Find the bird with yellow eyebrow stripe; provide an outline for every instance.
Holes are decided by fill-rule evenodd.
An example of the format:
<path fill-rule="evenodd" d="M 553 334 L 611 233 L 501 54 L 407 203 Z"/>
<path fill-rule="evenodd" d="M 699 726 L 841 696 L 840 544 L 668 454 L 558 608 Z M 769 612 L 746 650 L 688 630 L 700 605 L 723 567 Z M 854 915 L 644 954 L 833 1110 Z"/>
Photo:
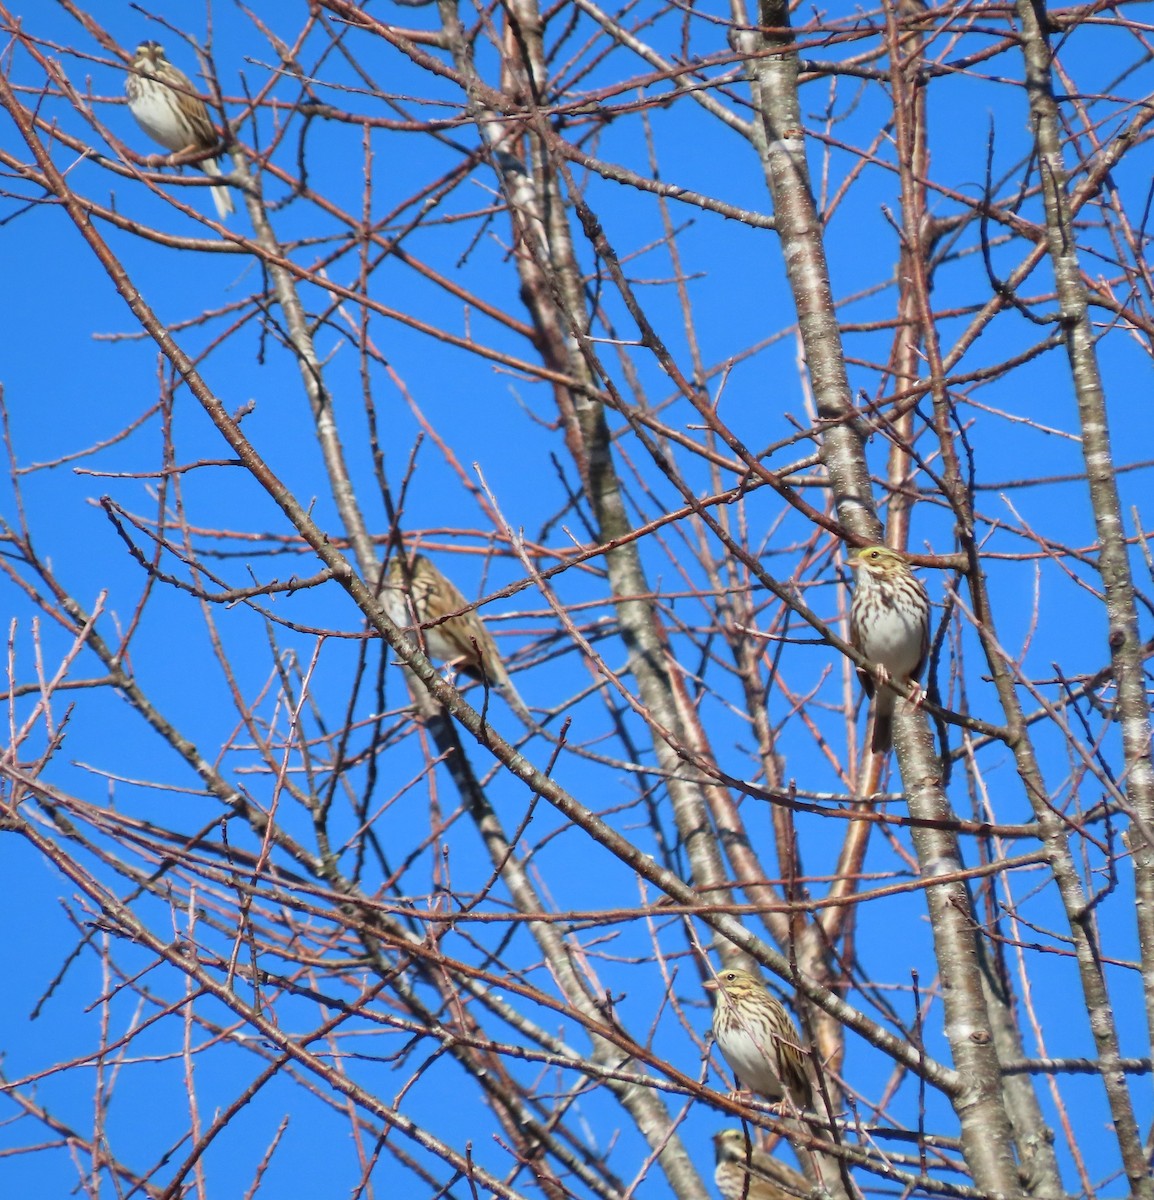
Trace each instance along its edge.
<path fill-rule="evenodd" d="M 923 584 L 914 576 L 904 555 L 886 546 L 867 546 L 854 553 L 847 564 L 857 574 L 850 614 L 850 642 L 878 668 L 877 677 L 859 666 L 858 673 L 864 691 L 873 701 L 873 726 L 870 750 L 876 755 L 885 753 L 892 747 L 892 720 L 898 695 L 884 684 L 888 678 L 916 685 L 925 669 L 929 651 L 929 597 Z M 919 687 L 912 701 L 918 706 L 925 696 Z"/>

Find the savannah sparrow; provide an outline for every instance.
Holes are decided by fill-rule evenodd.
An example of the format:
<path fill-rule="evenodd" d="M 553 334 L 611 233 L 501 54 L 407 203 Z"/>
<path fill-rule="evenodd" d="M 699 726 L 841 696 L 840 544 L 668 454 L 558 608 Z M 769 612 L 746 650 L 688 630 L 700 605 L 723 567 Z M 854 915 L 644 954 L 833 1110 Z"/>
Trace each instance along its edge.
<path fill-rule="evenodd" d="M 717 993 L 713 1017 L 713 1031 L 717 1046 L 742 1085 L 773 1102 L 781 1102 L 787 1093 L 794 1104 L 803 1109 L 812 1107 L 811 1085 L 805 1071 L 801 1038 L 784 1006 L 771 994 L 757 976 L 740 969 L 725 969 L 703 987 Z"/>
<path fill-rule="evenodd" d="M 130 110 L 140 126 L 151 138 L 173 153 L 210 149 L 218 144 L 219 139 L 204 103 L 185 74 L 168 62 L 161 44 L 150 41 L 138 46 L 125 86 Z M 234 210 L 232 199 L 227 187 L 213 187 L 211 191 L 218 214 L 223 219 Z M 199 164 L 206 174 L 220 177 L 221 171 L 216 160 L 209 158 Z"/>
<path fill-rule="evenodd" d="M 534 723 L 512 682 L 492 636 L 475 609 L 461 613 L 470 606 L 461 593 L 426 556 L 417 554 L 408 565 L 399 553 L 389 561 L 382 600 L 391 620 L 403 628 L 411 627 L 415 616 L 428 657 L 439 659 L 477 680 L 486 680 L 499 691 L 521 719 L 530 724 Z"/>
<path fill-rule="evenodd" d="M 914 577 L 904 555 L 885 546 L 870 546 L 857 551 L 847 564 L 858 573 L 850 614 L 850 640 L 855 647 L 878 667 L 881 680 L 892 678 L 916 684 L 925 668 L 929 649 L 929 599 L 924 585 Z M 892 746 L 892 721 L 897 695 L 886 686 L 875 688 L 875 677 L 860 667 L 857 674 L 868 697 L 875 697 L 871 751 L 875 754 L 885 753 Z M 925 694 L 918 688 L 914 697 L 914 705 L 920 705 Z"/>
<path fill-rule="evenodd" d="M 713 1138 L 716 1158 L 715 1181 L 723 1200 L 788 1200 L 792 1197 L 804 1197 L 811 1191 L 811 1185 L 805 1177 L 770 1154 L 747 1145 L 745 1132 L 736 1128 L 720 1130 Z"/>

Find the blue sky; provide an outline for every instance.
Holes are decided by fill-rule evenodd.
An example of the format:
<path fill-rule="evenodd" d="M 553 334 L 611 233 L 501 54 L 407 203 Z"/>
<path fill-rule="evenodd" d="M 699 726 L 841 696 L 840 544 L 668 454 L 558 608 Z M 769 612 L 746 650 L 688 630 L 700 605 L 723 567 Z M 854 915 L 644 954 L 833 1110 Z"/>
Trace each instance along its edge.
<path fill-rule="evenodd" d="M 153 519 L 162 425 L 155 413 L 125 439 L 92 452 L 155 406 L 168 372 L 62 210 L 4 199 L 4 390 L 15 457 L 23 466 L 86 454 L 21 477 L 22 501 L 38 552 L 89 610 L 105 592 L 104 636 L 126 627 L 146 583 L 97 501 L 103 495 Z M 405 498 L 403 528 L 420 533 L 470 599 L 523 576 L 514 559 L 486 553 L 498 540 L 476 492 L 475 462 L 512 527 L 560 552 L 589 534 L 566 500 L 578 477 L 557 428 L 553 390 L 377 314 L 368 323 L 377 358 L 360 360 L 348 303 L 315 333 L 357 496 L 375 533 L 388 529 L 367 442 L 364 386 L 371 387 L 390 488 L 399 488 L 420 428 L 406 395 L 447 442 L 471 488 L 426 439 Z M 1096 578 L 1085 564 L 1046 559 L 1016 521 L 1057 544 L 1090 549 L 1095 537 L 1083 482 L 1017 483 L 1082 470 L 1066 354 L 1057 347 L 984 385 L 960 381 L 953 390 L 974 460 L 999 637 L 1051 701 L 1061 694 L 1054 678 L 1098 670 L 1108 657 Z M 132 642 L 131 667 L 156 704 L 261 804 L 272 801 L 210 643 L 210 620 L 237 666 L 237 691 L 281 735 L 288 724 L 276 666 L 318 664 L 310 683 L 318 746 L 350 707 L 363 719 L 380 710 L 371 688 L 349 701 L 364 622 L 334 586 L 268 600 L 277 617 L 330 631 L 325 639 L 278 629 L 275 654 L 262 616 L 156 587 Z M 269 464 L 335 537 L 341 531 L 295 363 L 246 302 L 263 284 L 249 255 L 166 249 L 146 237 L 101 226 L 111 248 L 230 411 L 253 405 L 241 427 Z M 790 299 L 775 235 L 676 204 L 670 208 L 709 392 L 720 397 L 720 414 L 753 449 L 789 436 L 808 410 Z M 20 964 L 0 996 L 9 1079 L 91 1054 L 107 1016 L 110 1039 L 152 1012 L 123 992 L 93 1008 L 108 985 L 93 954 L 80 957 L 34 1023 L 27 1018 L 93 914 L 24 840 L 0 840 L 10 919 L 0 935 L 8 960 Z M 110 688 L 74 693 L 65 738 L 45 776 L 55 786 L 134 819 L 191 831 L 220 813 L 193 776 Z M 709 1014 L 678 920 L 635 919 L 574 935 L 632 1033 L 692 1076 Z M 291 1122 L 268 1167 L 266 1194 L 348 1195 L 360 1172 L 346 1123 L 331 1102 L 280 1076 L 247 1106 L 205 1160 L 214 1190 L 246 1187 L 281 1119 Z M 786 777 L 806 791 L 837 791 L 846 745 L 845 662 L 794 622 L 780 662 L 771 641 L 763 671 Z M 933 88 L 933 178 L 967 197 L 981 196 L 991 125 L 995 176 L 1020 174 L 1029 153 L 1017 58 L 1009 53 Z M 224 463 L 181 476 L 180 493 L 205 562 L 235 586 L 318 569 L 307 550 L 266 556 L 267 545 L 292 534 L 275 503 L 236 466 Z M 891 321 L 898 189 L 885 138 L 826 229 L 831 274 L 847 323 Z M 504 214 L 481 220 L 497 184 L 482 165 L 403 240 L 406 251 L 524 323 Z M 1062 951 L 1062 915 L 1039 867 L 1015 873 L 997 898 L 1032 924 L 1002 927 L 1012 967 L 1022 951 L 1049 1055 L 1092 1054 L 1073 967 Z M 662 178 L 764 213 L 770 207 L 756 157 L 738 135 L 684 100 L 649 113 Z M 131 1164 L 152 1163 L 187 1127 L 180 1046 L 162 1026 L 132 1042 L 109 1109 L 113 1150 Z M 587 192 L 659 332 L 688 375 L 692 359 L 659 212 L 650 198 L 592 179 Z M 632 872 L 539 804 L 520 843 L 556 910 L 623 909 L 647 900 Z M 938 986 L 924 906 L 917 894 L 872 902 L 853 949 L 907 1022 L 913 969 L 925 994 Z M 804 91 L 812 173 L 827 196 L 845 179 L 887 118 L 885 89 L 843 81 L 835 95 L 821 82 Z M 487 608 L 506 657 L 532 659 L 516 683 L 531 705 L 554 707 L 591 682 L 579 655 L 542 640 L 557 622 L 533 589 Z M 762 489 L 727 514 L 775 577 L 795 576 L 817 613 L 834 621 L 840 600 L 832 558 L 797 566 L 810 526 Z M 395 211 L 392 233 L 415 215 L 402 202 L 477 145 L 466 122 L 444 141 L 402 129 L 373 132 L 373 220 Z M 1100 349 L 1120 465 L 1152 460 L 1149 340 L 1103 318 Z M 510 1164 L 486 1104 L 455 1066 L 421 1078 L 403 1099 L 406 1113 L 499 1173 Z M 1123 79 L 1136 43 L 1106 23 L 1069 37 L 1062 58 L 1109 135 L 1150 87 L 1148 65 Z M 394 255 L 368 276 L 373 301 L 531 360 L 526 339 L 441 291 Z M 677 837 L 659 786 L 650 814 L 635 776 L 563 753 L 554 776 L 652 854 Z M 74 86 L 90 81 L 100 121 L 139 154 L 150 149 L 121 104 L 122 73 L 62 7 L 41 7 L 24 31 L 52 41 Z M 697 533 L 686 521 L 641 543 L 667 626 L 714 622 L 715 608 L 683 593 L 702 582 Z M 693 432 L 700 420 L 635 339 L 621 301 L 605 286 L 596 293 L 624 346 L 600 346 L 620 388 L 632 384 L 674 429 Z M 366 156 L 359 127 L 315 119 L 304 144 L 310 179 L 349 213 L 360 214 Z M 215 237 L 136 183 L 58 151 L 77 189 L 169 234 Z M 736 680 L 713 664 L 701 711 L 723 768 L 751 779 L 759 766 Z M 1002 823 L 1030 819 L 1010 752 L 995 745 L 979 752 L 980 775 L 956 767 L 950 795 L 960 815 L 986 804 Z M 972 224 L 934 278 L 945 349 L 990 292 Z M 261 85 L 271 55 L 238 7 L 213 8 L 214 52 L 226 96 Z M 459 96 L 374 42 L 353 42 L 373 77 L 413 116 L 461 112 Z M 265 176 L 276 231 L 305 266 L 325 258 L 349 229 Z M 447 870 L 460 893 L 485 885 L 492 869 L 468 820 L 444 834 L 447 859 L 425 849 L 405 881 L 421 904 Z M 643 1166 L 644 1144 L 601 1089 L 574 1101 L 575 1117 L 626 1181 Z M 36 638 L 50 674 L 71 639 L 6 583 L 15 679 L 35 679 Z M 1093 1180 L 1116 1168 L 1099 1081 L 1080 1076 L 1060 1082 Z M 938 678 L 943 694 L 990 721 L 999 717 L 972 631 L 948 639 Z M 1074 820 L 1104 789 L 1045 722 L 1036 731 L 1048 788 Z M 1129 872 L 1112 881 L 1096 848 L 1082 842 L 1088 886 L 1100 886 L 1107 958 L 1135 957 Z M 652 767 L 648 731 L 627 715 L 628 745 L 599 697 L 574 703 L 572 740 Z M 612 416 L 633 521 L 640 524 L 682 503 Z M 231 1103 L 259 1068 L 251 1052 L 231 1047 L 195 1058 L 202 1120 Z M 1022 353 L 1053 332 L 1011 311 L 994 321 L 957 369 L 967 375 Z M 64 1152 L 0 1157 L 0 1187 L 51 1194 L 76 1182 Z M 60 1118 L 85 1127 L 102 1065 L 53 1071 L 35 1090 Z M 179 388 L 172 415 L 178 463 L 232 457 L 202 410 Z M 889 391 L 881 372 L 892 334 L 887 325 L 846 332 L 852 386 L 871 397 Z M 428 793 L 420 783 L 379 817 L 392 861 L 429 832 Z M 124 49 L 155 36 L 193 77 L 193 53 L 126 4 L 101 3 L 98 17 Z M 1149 1054 L 1138 978 L 1124 966 L 1109 972 L 1126 1053 Z M 605 125 L 590 152 L 647 173 L 646 132 L 635 115 Z M 952 552 L 954 523 L 923 476 L 910 547 Z M 358 90 L 346 64 L 321 63 L 318 96 L 358 112 L 397 116 L 388 102 Z M 424 759 L 415 737 L 400 738 L 381 757 L 375 804 L 419 776 Z M 555 586 L 586 622 L 613 620 L 602 577 L 570 570 Z M 837 860 L 828 818 L 800 816 L 797 825 L 806 872 L 824 877 Z M 1129 212 L 1140 214 L 1151 173 L 1149 148 L 1137 146 L 1112 179 Z M 364 1057 L 347 1068 L 390 1102 L 428 1049 L 398 1067 Z M 847 1078 L 876 1101 L 891 1064 L 851 1037 Z M 683 1133 L 706 1172 L 717 1112 L 693 1104 Z M 509 830 L 529 808 L 524 786 L 497 774 L 489 792 Z M 364 1024 L 340 1048 L 367 1056 L 395 1055 L 404 1039 Z M 505 953 L 538 988 L 553 986 L 523 928 Z M 1122 505 L 1150 526 L 1148 468 L 1121 476 Z M 1086 271 L 1112 275 L 1110 239 L 1098 228 L 1084 228 Z M 866 871 L 909 880 L 906 862 L 876 839 Z M 281 1023 L 303 1032 L 322 1019 L 310 1000 L 282 1000 Z M 49 96 L 43 113 L 108 151 L 68 104 Z M 767 810 L 746 800 L 750 834 L 774 871 Z M 203 38 L 202 7 L 173 3 L 152 9 Z M 583 87 L 643 72 L 621 52 L 596 68 Z M 358 254 L 349 247 L 325 269 L 337 284 L 360 287 Z M 668 1007 L 654 947 L 674 963 L 684 1018 Z M 672 451 L 699 496 L 714 488 L 704 460 Z M 531 1017 L 584 1050 L 581 1031 L 543 1008 Z M 112 952 L 126 975 L 150 967 L 151 957 L 119 941 Z M 995 269 L 1008 273 L 1030 247 L 1023 238 L 993 249 Z M 725 31 L 694 24 L 695 53 L 722 52 Z M 255 8 L 289 35 L 304 18 L 267 3 Z M 937 1003 L 924 1029 L 930 1053 L 947 1056 Z M 385 712 L 407 702 L 399 671 L 386 668 Z M 334 832 L 350 837 L 360 821 L 352 801 L 334 811 Z M 666 19 L 651 34 L 669 55 L 679 48 L 679 25 Z M 697 669 L 699 649 L 678 633 L 672 642 L 682 668 Z M 782 686 L 813 694 L 806 724 L 793 713 Z M 907 1080 L 893 1110 L 914 1124 L 918 1095 Z M 953 1133 L 952 1116 L 932 1094 L 927 1124 Z M 34 88 L 42 77 L 17 50 L 13 79 Z M 279 816 L 303 840 L 312 823 L 287 803 Z M 612 632 L 597 646 L 621 670 L 626 650 Z M 295 171 L 299 117 L 276 162 Z M 867 451 L 875 474 L 885 473 L 886 441 L 875 435 Z M 165 904 L 141 904 L 155 930 L 173 925 Z M 27 763 L 48 736 L 42 724 L 17 753 Z M 769 461 L 775 469 L 815 449 L 805 441 Z M 210 213 L 206 191 L 174 188 L 181 199 Z M 435 9 L 403 9 L 405 25 L 430 24 Z M 324 291 L 303 288 L 311 314 L 328 310 Z M 1104 761 L 1119 774 L 1114 731 L 1105 731 Z M 260 850 L 234 821 L 228 834 L 238 849 Z M 13 1124 L 0 1150 L 37 1140 Z M 937 604 L 952 576 L 924 573 Z M 517 733 L 511 713 L 494 699 L 497 728 Z M 936 197 L 934 216 L 963 212 L 956 198 Z M 231 1020 L 211 1000 L 198 1010 L 206 1023 Z M 1050 286 L 1045 264 L 1024 290 L 1032 297 Z M 491 949 L 502 934 L 480 925 L 468 932 Z M 202 328 L 183 327 L 206 308 L 226 310 Z M 458 803 L 440 773 L 437 796 L 447 813 Z M 1148 1090 L 1136 1085 L 1140 1124 L 1151 1118 Z M 733 109 L 748 119 L 745 85 L 735 83 Z M 0 146 L 24 155 L 10 121 Z M 17 520 L 11 486 L 4 485 L 4 520 Z M 285 111 L 261 116 L 263 143 Z M 225 527 L 246 536 L 225 542 L 204 532 Z M 956 58 L 983 41 L 978 33 L 945 56 Z M 539 738 L 528 751 L 540 765 L 550 754 Z M 13 707 L 15 726 L 32 710 L 27 697 Z M 100 673 L 82 654 L 74 678 Z M 362 770 L 349 772 L 352 794 L 368 784 Z M 240 304 L 248 323 L 226 334 Z M 851 42 L 813 56 L 853 54 Z M 180 996 L 170 977 L 157 993 Z"/>

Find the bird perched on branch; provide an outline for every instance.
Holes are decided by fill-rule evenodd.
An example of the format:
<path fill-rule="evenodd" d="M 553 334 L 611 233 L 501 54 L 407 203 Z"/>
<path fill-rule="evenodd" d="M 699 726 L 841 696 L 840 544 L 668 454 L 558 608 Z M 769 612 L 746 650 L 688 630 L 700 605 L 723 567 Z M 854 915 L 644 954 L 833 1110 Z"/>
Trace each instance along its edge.
<path fill-rule="evenodd" d="M 126 91 L 130 110 L 139 125 L 150 137 L 172 153 L 210 150 L 217 146 L 220 140 L 209 116 L 207 108 L 186 75 L 169 62 L 161 45 L 153 40 L 138 45 L 126 83 Z M 233 203 L 228 188 L 215 186 L 211 189 L 218 214 L 222 220 L 233 211 Z M 207 158 L 200 164 L 206 174 L 220 177 L 222 172 L 215 158 Z"/>
<path fill-rule="evenodd" d="M 773 1102 L 782 1102 L 787 1096 L 798 1109 L 812 1108 L 812 1089 L 804 1064 L 805 1058 L 800 1035 L 783 1004 L 773 996 L 758 977 L 744 970 L 727 968 L 718 973 L 716 979 L 705 983 L 705 989 L 716 993 L 713 1021 L 713 1033 L 718 1047 L 741 1085 Z"/>
<path fill-rule="evenodd" d="M 473 678 L 487 682 L 502 694 L 521 720 L 532 726 L 536 725 L 512 682 L 493 638 L 485 624 L 459 591 L 426 556 L 418 554 L 409 563 L 399 553 L 391 559 L 386 574 L 382 599 L 391 621 L 403 628 L 419 625 L 422 643 L 428 657 L 437 659 Z"/>
<path fill-rule="evenodd" d="M 908 561 L 900 552 L 885 546 L 869 546 L 857 551 L 847 563 L 857 576 L 850 613 L 850 642 L 878 668 L 878 684 L 871 672 L 859 667 L 858 675 L 866 695 L 874 700 L 871 750 L 875 755 L 887 752 L 892 744 L 892 720 L 898 696 L 883 683 L 888 679 L 900 680 L 916 686 L 913 703 L 919 707 L 925 695 L 916 685 L 926 666 L 929 650 L 929 624 L 930 602 L 924 585 L 912 574 Z"/>
<path fill-rule="evenodd" d="M 716 1160 L 715 1181 L 723 1200 L 791 1200 L 808 1195 L 812 1186 L 802 1174 L 764 1151 L 754 1148 L 740 1129 L 730 1128 L 719 1131 L 713 1138 Z"/>

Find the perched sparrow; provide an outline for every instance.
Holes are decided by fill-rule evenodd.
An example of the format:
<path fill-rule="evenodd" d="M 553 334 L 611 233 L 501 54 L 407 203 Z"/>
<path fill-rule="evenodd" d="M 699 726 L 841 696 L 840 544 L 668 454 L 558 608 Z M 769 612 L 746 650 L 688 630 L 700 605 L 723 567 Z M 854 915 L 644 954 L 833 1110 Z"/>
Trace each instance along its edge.
<path fill-rule="evenodd" d="M 771 1155 L 748 1144 L 745 1133 L 738 1128 L 723 1129 L 713 1136 L 716 1159 L 715 1181 L 723 1200 L 787 1200 L 808 1195 L 812 1186 L 803 1175 Z"/>
<path fill-rule="evenodd" d="M 850 640 L 855 647 L 879 668 L 878 675 L 881 680 L 892 678 L 916 684 L 925 668 L 929 650 L 929 597 L 923 584 L 914 577 L 904 555 L 885 546 L 871 546 L 857 551 L 849 560 L 848 566 L 858 573 L 850 613 Z M 892 721 L 897 695 L 887 687 L 876 687 L 871 751 L 875 754 L 885 753 L 892 746 Z M 867 696 L 875 698 L 875 677 L 860 667 L 858 675 Z M 918 688 L 913 703 L 920 705 L 925 695 Z"/>
<path fill-rule="evenodd" d="M 812 1091 L 805 1069 L 800 1036 L 785 1008 L 766 988 L 758 977 L 741 969 L 723 969 L 713 981 L 705 982 L 705 989 L 717 993 L 713 1017 L 713 1034 L 719 1049 L 742 1085 L 773 1102 L 781 1102 L 787 1094 L 797 1107 L 803 1109 L 812 1107 Z"/>
<path fill-rule="evenodd" d="M 186 75 L 169 63 L 160 44 L 152 41 L 139 44 L 125 83 L 130 111 L 142 129 L 154 140 L 173 153 L 207 150 L 217 145 L 219 140 L 205 105 Z M 223 219 L 234 210 L 232 199 L 227 187 L 212 187 L 212 193 L 218 215 Z M 200 164 L 206 174 L 220 177 L 221 171 L 216 159 L 206 159 Z"/>
<path fill-rule="evenodd" d="M 415 616 L 425 651 L 430 658 L 438 659 L 477 680 L 485 680 L 499 691 L 522 720 L 534 724 L 526 706 L 514 687 L 491 634 L 475 609 L 461 613 L 470 606 L 460 592 L 427 557 L 417 554 L 408 565 L 399 554 L 393 557 L 387 569 L 382 600 L 392 621 L 403 628 L 411 627 Z"/>

